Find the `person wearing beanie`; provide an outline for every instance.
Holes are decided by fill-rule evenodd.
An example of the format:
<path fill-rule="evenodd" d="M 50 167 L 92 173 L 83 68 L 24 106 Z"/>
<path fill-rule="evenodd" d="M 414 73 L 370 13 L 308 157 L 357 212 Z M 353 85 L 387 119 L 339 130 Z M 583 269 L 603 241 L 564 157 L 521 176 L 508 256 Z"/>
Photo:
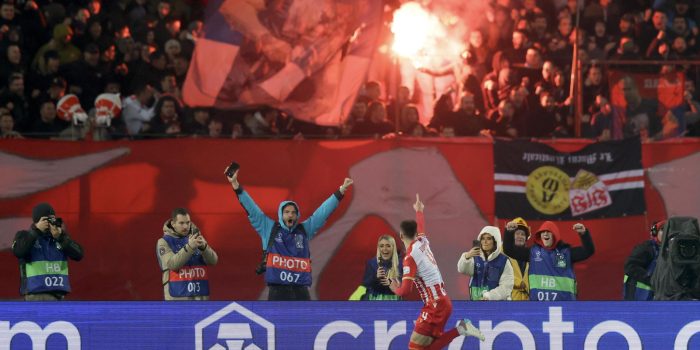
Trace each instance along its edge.
<path fill-rule="evenodd" d="M 28 301 L 48 301 L 63 300 L 66 294 L 72 291 L 68 271 L 68 257 L 79 262 L 83 257 L 83 249 L 79 244 L 71 239 L 61 218 L 57 217 L 55 211 L 49 203 L 40 203 L 33 208 L 32 213 L 33 222 L 29 229 L 17 232 L 12 245 L 13 254 L 18 258 L 20 269 L 20 294 Z"/>
<path fill-rule="evenodd" d="M 530 289 L 530 300 L 545 301 L 557 301 L 576 300 L 576 281 L 573 264 L 587 259 L 594 254 L 594 246 L 589 230 L 581 223 L 573 224 L 573 230 L 577 232 L 582 242 L 582 246 L 573 247 L 562 240 L 558 227 L 552 221 L 545 221 L 534 234 L 533 239 L 534 244 L 530 247 L 515 246 L 514 234 L 508 234 L 504 240 L 504 252 L 509 256 L 517 260 L 529 260 L 529 266 L 528 278 Z"/>
<path fill-rule="evenodd" d="M 485 226 L 481 231 L 477 237 L 479 245 L 462 254 L 458 262 L 457 267 L 458 272 L 471 276 L 470 283 L 470 300 L 508 300 L 511 296 L 514 282 L 513 273 L 513 268 L 507 256 L 502 253 L 502 244 L 500 231 L 497 227 L 491 226 Z"/>
<path fill-rule="evenodd" d="M 654 300 L 654 292 L 651 283 L 651 278 L 656 266 L 660 248 L 663 241 L 663 228 L 666 223 L 666 219 L 654 223 L 650 229 L 650 239 L 646 240 L 634 247 L 630 255 L 625 262 L 624 267 L 624 274 L 623 300 Z"/>
<path fill-rule="evenodd" d="M 529 300 L 530 287 L 528 277 L 529 263 L 529 259 L 519 260 L 509 257 L 513 270 L 514 284 L 511 296 L 511 300 L 522 301 Z M 504 240 L 513 240 L 516 247 L 525 247 L 530 237 L 530 228 L 525 220 L 519 217 L 507 223 L 504 235 Z"/>

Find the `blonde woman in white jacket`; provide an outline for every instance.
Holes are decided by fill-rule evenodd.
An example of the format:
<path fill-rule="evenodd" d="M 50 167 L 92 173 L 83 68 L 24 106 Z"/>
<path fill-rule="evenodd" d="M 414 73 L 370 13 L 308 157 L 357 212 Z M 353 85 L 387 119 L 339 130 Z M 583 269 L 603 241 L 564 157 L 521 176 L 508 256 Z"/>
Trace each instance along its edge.
<path fill-rule="evenodd" d="M 481 231 L 477 238 L 480 244 L 474 247 L 470 250 L 462 254 L 457 265 L 458 272 L 471 276 L 470 285 L 470 296 L 471 300 L 509 300 L 512 292 L 514 281 L 513 270 L 510 262 L 507 256 L 502 253 L 502 242 L 500 230 L 496 227 L 492 226 L 485 226 Z"/>

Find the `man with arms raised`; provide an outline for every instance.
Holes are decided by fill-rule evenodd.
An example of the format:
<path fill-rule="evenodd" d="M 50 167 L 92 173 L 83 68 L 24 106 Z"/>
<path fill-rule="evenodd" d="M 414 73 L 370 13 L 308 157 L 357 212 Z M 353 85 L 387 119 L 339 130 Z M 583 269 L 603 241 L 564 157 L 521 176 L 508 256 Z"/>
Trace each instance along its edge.
<path fill-rule="evenodd" d="M 344 183 L 306 220 L 299 222 L 300 213 L 298 205 L 292 201 L 282 201 L 277 212 L 278 220 L 276 221 L 266 216 L 240 184 L 238 180 L 239 169 L 231 174 L 225 173 L 246 213 L 251 224 L 261 238 L 264 252 L 264 267 L 261 272 L 265 272 L 265 281 L 269 289 L 268 300 L 310 300 L 310 295 L 308 289 L 312 282 L 310 251 L 309 242 L 312 238 L 325 223 L 328 218 L 338 206 L 346 191 L 353 182 L 350 178 L 345 178 Z"/>

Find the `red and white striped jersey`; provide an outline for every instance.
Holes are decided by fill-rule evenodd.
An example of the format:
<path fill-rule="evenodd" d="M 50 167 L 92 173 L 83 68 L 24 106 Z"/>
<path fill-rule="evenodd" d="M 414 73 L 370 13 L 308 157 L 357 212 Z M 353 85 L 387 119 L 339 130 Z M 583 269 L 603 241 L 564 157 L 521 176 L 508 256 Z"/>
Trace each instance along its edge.
<path fill-rule="evenodd" d="M 439 298 L 447 295 L 444 286 L 444 282 L 431 250 L 428 239 L 424 234 L 420 234 L 410 245 L 404 258 L 403 269 L 403 279 L 412 279 L 415 286 L 418 290 L 422 299 L 425 304 L 433 303 Z"/>

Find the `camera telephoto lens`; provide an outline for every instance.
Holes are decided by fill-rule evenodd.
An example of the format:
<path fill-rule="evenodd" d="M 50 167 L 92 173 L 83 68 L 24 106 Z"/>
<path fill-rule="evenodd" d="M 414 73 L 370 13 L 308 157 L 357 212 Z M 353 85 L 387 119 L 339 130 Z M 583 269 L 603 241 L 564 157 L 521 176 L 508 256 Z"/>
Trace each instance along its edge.
<path fill-rule="evenodd" d="M 62 218 L 58 217 L 51 217 L 47 218 L 48 223 L 54 226 L 62 226 L 63 223 Z"/>
<path fill-rule="evenodd" d="M 681 240 L 678 242 L 679 250 L 679 254 L 682 259 L 688 260 L 693 259 L 697 256 L 698 252 L 698 242 L 690 240 Z"/>

